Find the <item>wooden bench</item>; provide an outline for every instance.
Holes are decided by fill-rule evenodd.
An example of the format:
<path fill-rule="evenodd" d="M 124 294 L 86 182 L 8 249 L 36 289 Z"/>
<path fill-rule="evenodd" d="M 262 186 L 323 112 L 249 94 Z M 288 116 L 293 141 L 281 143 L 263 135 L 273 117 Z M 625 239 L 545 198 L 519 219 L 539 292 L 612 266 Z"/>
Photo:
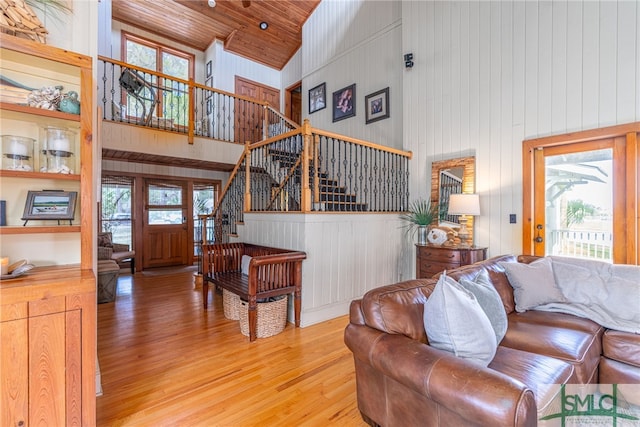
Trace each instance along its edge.
<path fill-rule="evenodd" d="M 210 283 L 219 288 L 227 290 L 237 295 L 242 299 L 248 301 L 248 321 L 250 341 L 254 341 L 256 337 L 257 323 L 257 301 L 264 299 L 294 293 L 295 326 L 300 327 L 302 262 L 306 257 L 306 252 L 275 248 L 245 243 L 218 243 L 202 245 L 203 269 L 203 299 L 204 309 L 208 308 L 208 292 Z M 251 257 L 247 275 L 242 274 L 241 267 L 243 254 Z"/>

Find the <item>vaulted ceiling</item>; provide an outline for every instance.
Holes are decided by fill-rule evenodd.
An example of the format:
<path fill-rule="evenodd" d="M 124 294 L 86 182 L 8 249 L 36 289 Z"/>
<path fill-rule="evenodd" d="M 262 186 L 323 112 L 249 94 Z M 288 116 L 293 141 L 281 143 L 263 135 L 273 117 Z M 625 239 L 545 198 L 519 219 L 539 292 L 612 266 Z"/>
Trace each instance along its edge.
<path fill-rule="evenodd" d="M 210 0 L 112 0 L 112 15 L 113 19 L 174 41 L 204 52 L 216 38 L 223 41 L 225 49 L 233 53 L 280 70 L 300 47 L 301 41 L 302 26 L 321 0 L 215 0 L 215 7 L 209 7 Z M 260 28 L 260 22 L 265 22 L 269 25 L 265 31 Z"/>

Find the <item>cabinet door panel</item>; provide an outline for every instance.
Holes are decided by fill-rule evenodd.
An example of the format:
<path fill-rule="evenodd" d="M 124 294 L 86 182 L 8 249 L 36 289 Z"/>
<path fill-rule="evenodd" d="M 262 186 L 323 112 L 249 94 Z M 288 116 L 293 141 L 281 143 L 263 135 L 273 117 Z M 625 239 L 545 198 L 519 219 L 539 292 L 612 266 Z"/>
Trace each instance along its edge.
<path fill-rule="evenodd" d="M 0 323 L 0 340 L 2 347 L 0 354 L 0 426 L 10 426 L 19 425 L 21 421 L 25 426 L 29 425 L 28 386 L 28 355 L 26 351 L 28 335 L 28 322 L 26 318 Z"/>
<path fill-rule="evenodd" d="M 74 310 L 66 312 L 66 426 L 82 426 L 82 349 L 81 310 Z"/>
<path fill-rule="evenodd" d="M 65 400 L 66 393 L 65 380 L 65 313 L 57 313 L 48 315 L 29 318 L 29 396 L 30 407 L 29 411 L 30 425 L 46 425 L 61 426 L 66 425 L 65 414 L 66 405 Z"/>

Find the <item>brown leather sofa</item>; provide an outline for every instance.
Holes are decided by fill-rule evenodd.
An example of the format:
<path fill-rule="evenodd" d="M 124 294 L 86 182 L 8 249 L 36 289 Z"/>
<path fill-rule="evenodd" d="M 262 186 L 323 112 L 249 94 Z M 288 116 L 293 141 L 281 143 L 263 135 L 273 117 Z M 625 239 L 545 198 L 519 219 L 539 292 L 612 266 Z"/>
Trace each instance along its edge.
<path fill-rule="evenodd" d="M 358 406 L 364 420 L 371 425 L 388 426 L 536 426 L 540 413 L 556 401 L 557 387 L 550 384 L 603 383 L 640 383 L 640 335 L 605 329 L 591 320 L 567 314 L 536 311 L 516 312 L 512 288 L 499 262 L 528 262 L 532 258 L 507 255 L 449 271 L 448 275 L 457 280 L 464 276 L 472 280 L 481 269 L 486 269 L 501 298 L 508 317 L 508 329 L 491 363 L 485 368 L 429 346 L 423 323 L 423 305 L 436 285 L 437 279 L 411 280 L 374 289 L 350 304 L 350 322 L 345 331 L 345 343 L 354 354 Z"/>

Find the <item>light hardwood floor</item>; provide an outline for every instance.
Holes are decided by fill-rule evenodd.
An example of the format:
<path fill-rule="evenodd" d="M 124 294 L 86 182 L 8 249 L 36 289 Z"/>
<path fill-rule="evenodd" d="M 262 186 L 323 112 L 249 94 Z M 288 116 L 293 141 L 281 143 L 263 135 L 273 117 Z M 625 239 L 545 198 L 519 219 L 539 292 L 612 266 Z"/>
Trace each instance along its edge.
<path fill-rule="evenodd" d="M 200 290 L 194 290 L 193 269 L 150 271 L 120 277 L 116 303 L 98 304 L 98 354 L 102 380 L 103 396 L 97 397 L 97 421 L 100 426 L 366 426 L 356 408 L 355 377 L 352 355 L 343 342 L 343 332 L 348 320 L 347 316 L 305 328 L 296 328 L 290 323 L 280 335 L 251 342 L 240 331 L 238 322 L 224 319 L 220 293 L 216 295 L 207 312 L 203 310 Z"/>

